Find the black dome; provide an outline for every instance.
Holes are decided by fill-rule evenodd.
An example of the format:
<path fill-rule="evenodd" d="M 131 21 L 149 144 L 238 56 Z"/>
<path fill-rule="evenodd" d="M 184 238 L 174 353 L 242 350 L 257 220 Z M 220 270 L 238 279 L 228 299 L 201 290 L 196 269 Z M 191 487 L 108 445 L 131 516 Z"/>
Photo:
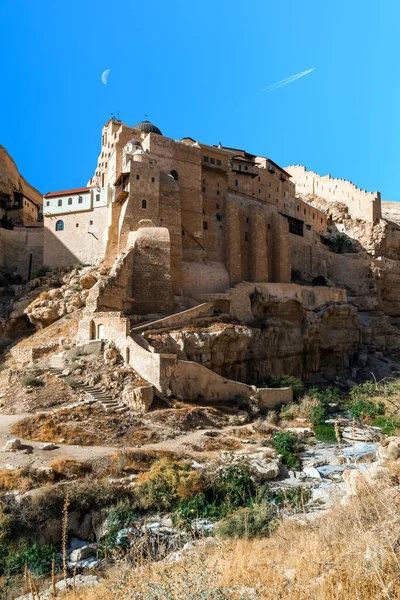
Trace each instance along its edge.
<path fill-rule="evenodd" d="M 162 133 L 159 128 L 147 120 L 145 120 L 135 125 L 135 127 L 134 128 L 139 130 L 145 133 L 153 133 L 157 134 L 162 135 Z"/>

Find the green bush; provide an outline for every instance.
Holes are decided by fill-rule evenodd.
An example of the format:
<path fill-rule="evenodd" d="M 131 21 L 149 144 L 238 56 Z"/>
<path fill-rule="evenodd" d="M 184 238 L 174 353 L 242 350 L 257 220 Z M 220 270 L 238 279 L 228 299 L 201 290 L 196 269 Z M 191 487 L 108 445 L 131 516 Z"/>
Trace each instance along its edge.
<path fill-rule="evenodd" d="M 250 538 L 266 536 L 270 533 L 277 516 L 277 509 L 270 504 L 263 503 L 259 504 L 254 504 L 247 508 L 240 508 L 236 511 L 228 515 L 222 520 L 217 529 L 217 535 L 222 538 Z"/>
<path fill-rule="evenodd" d="M 43 266 L 33 272 L 33 278 L 39 277 L 43 277 L 44 276 L 51 270 L 49 266 Z"/>
<path fill-rule="evenodd" d="M 16 543 L 0 542 L 0 576 L 11 577 L 24 572 L 25 565 L 27 565 L 30 571 L 37 576 L 41 576 L 51 572 L 53 556 L 55 558 L 56 568 L 58 569 L 61 563 L 61 559 L 57 554 L 57 547 L 45 545 L 40 547 L 37 543 L 31 545 L 26 539 L 21 539 Z"/>
<path fill-rule="evenodd" d="M 105 524 L 105 529 L 107 532 L 106 536 L 102 539 L 98 547 L 98 554 L 101 558 L 105 555 L 107 550 L 111 550 L 116 547 L 116 541 L 118 532 L 122 529 L 132 526 L 136 520 L 136 513 L 128 501 L 122 501 L 110 509 Z"/>
<path fill-rule="evenodd" d="M 72 389 L 77 389 L 78 385 L 78 383 L 73 377 L 69 376 L 64 379 L 64 383 L 69 387 Z"/>
<path fill-rule="evenodd" d="M 349 408 L 350 413 L 355 417 L 361 420 L 368 418 L 374 418 L 385 413 L 385 406 L 383 402 L 375 402 L 372 400 L 363 400 L 361 399 L 351 404 Z"/>
<path fill-rule="evenodd" d="M 339 388 L 335 387 L 328 387 L 324 389 L 320 389 L 312 385 L 308 390 L 308 395 L 320 401 L 323 405 L 339 403 L 340 399 L 340 392 Z"/>
<path fill-rule="evenodd" d="M 389 385 L 383 382 L 379 382 L 367 381 L 362 384 L 358 384 L 351 389 L 348 396 L 350 403 L 353 403 L 361 399 L 362 399 L 386 395 L 388 386 Z"/>
<path fill-rule="evenodd" d="M 314 427 L 314 433 L 317 440 L 327 442 L 337 442 L 335 428 L 333 424 L 329 423 L 322 423 L 318 424 Z"/>
<path fill-rule="evenodd" d="M 371 423 L 372 426 L 380 428 L 384 434 L 388 436 L 392 436 L 398 433 L 400 429 L 400 419 L 395 417 L 389 417 L 379 416 L 374 419 Z"/>
<path fill-rule="evenodd" d="M 320 425 L 326 420 L 328 416 L 327 411 L 322 405 L 314 406 L 311 410 L 310 421 L 313 427 Z"/>
<path fill-rule="evenodd" d="M 27 386 L 36 387 L 43 387 L 45 384 L 42 380 L 33 376 L 29 375 L 27 376 L 22 377 L 20 382 L 22 387 L 29 387 Z"/>
<path fill-rule="evenodd" d="M 297 454 L 300 447 L 300 440 L 296 434 L 291 432 L 275 432 L 273 435 L 273 446 L 276 451 L 277 452 L 282 455 L 284 463 L 292 470 L 297 470 L 301 467 Z"/>

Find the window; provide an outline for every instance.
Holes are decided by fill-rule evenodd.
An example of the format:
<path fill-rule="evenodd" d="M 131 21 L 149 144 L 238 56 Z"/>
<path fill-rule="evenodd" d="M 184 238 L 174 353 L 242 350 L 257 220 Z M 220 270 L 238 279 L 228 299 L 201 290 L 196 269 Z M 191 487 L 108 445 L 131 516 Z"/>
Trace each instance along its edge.
<path fill-rule="evenodd" d="M 79 223 L 76 223 L 76 227 L 79 227 Z"/>
<path fill-rule="evenodd" d="M 246 232 L 244 238 L 246 243 L 247 241 L 248 243 L 248 233 Z"/>
<path fill-rule="evenodd" d="M 202 192 L 204 193 L 206 190 L 205 186 L 202 187 Z"/>
<path fill-rule="evenodd" d="M 323 219 L 321 217 L 321 225 L 323 223 Z"/>
<path fill-rule="evenodd" d="M 58 206 L 62 206 L 62 199 L 59 199 L 58 202 Z"/>
<path fill-rule="evenodd" d="M 260 183 L 260 176 L 258 176 L 258 180 Z"/>
<path fill-rule="evenodd" d="M 147 200 L 143 199 L 142 202 L 142 209 L 146 209 L 147 207 Z"/>
<path fill-rule="evenodd" d="M 306 208 L 304 208 L 304 215 L 306 215 Z"/>
<path fill-rule="evenodd" d="M 185 232 L 182 228 L 182 236 L 185 236 Z"/>
<path fill-rule="evenodd" d="M 215 164 L 215 158 L 211 157 L 210 159 L 210 163 L 213 164 Z"/>
<path fill-rule="evenodd" d="M 269 222 L 268 224 L 268 230 L 272 229 L 271 228 L 271 226 Z"/>
<path fill-rule="evenodd" d="M 208 230 L 208 223 L 207 221 L 203 221 L 203 230 Z"/>
<path fill-rule="evenodd" d="M 61 220 L 60 220 L 56 222 L 55 230 L 58 231 L 63 231 L 64 229 L 64 222 Z"/>
<path fill-rule="evenodd" d="M 217 221 L 221 221 L 222 219 L 222 218 L 221 214 L 217 213 L 216 216 Z"/>
<path fill-rule="evenodd" d="M 248 166 L 246 166 L 244 167 L 245 171 L 248 171 Z"/>
<path fill-rule="evenodd" d="M 90 220 L 89 223 L 89 225 L 93 225 L 93 220 Z"/>
<path fill-rule="evenodd" d="M 83 201 L 83 200 L 82 196 L 79 196 L 78 198 L 78 202 L 80 205 Z"/>
<path fill-rule="evenodd" d="M 220 195 L 220 191 L 218 189 L 216 193 L 218 194 L 216 195 Z"/>
<path fill-rule="evenodd" d="M 222 164 L 220 159 L 217 159 L 216 162 L 217 166 L 221 166 L 221 164 Z"/>
<path fill-rule="evenodd" d="M 239 171 L 241 171 L 242 166 L 240 164 L 239 167 Z"/>
<path fill-rule="evenodd" d="M 68 201 L 68 205 L 72 205 L 72 198 L 69 198 Z"/>
<path fill-rule="evenodd" d="M 260 194 L 261 193 L 261 189 L 259 187 L 258 193 Z"/>
<path fill-rule="evenodd" d="M 309 231 L 311 231 L 311 225 L 306 224 L 308 225 L 306 225 L 306 230 Z"/>
<path fill-rule="evenodd" d="M 46 206 L 50 206 L 50 201 L 47 201 L 46 204 Z"/>
<path fill-rule="evenodd" d="M 153 176 L 151 179 L 152 182 L 155 182 L 155 178 Z"/>
<path fill-rule="evenodd" d="M 246 223 L 249 223 L 249 219 L 250 218 L 246 217 Z"/>
<path fill-rule="evenodd" d="M 140 176 L 138 173 L 136 176 L 136 180 L 140 180 Z"/>
<path fill-rule="evenodd" d="M 204 156 L 203 158 L 203 162 L 207 163 L 209 162 L 209 158 L 208 156 Z"/>
<path fill-rule="evenodd" d="M 177 181 L 179 180 L 179 176 L 177 171 L 176 170 L 172 170 L 170 173 L 171 176 Z"/>
<path fill-rule="evenodd" d="M 100 200 L 100 194 L 96 194 L 96 202 L 99 202 Z"/>
<path fill-rule="evenodd" d="M 217 202 L 216 207 L 217 211 L 220 207 L 220 206 Z"/>
<path fill-rule="evenodd" d="M 313 212 L 312 216 L 313 220 L 315 219 L 315 215 Z"/>
<path fill-rule="evenodd" d="M 238 179 L 235 179 L 235 185 L 237 188 L 238 184 Z"/>
<path fill-rule="evenodd" d="M 297 206 L 297 212 L 298 210 L 298 213 L 300 208 L 298 204 Z"/>

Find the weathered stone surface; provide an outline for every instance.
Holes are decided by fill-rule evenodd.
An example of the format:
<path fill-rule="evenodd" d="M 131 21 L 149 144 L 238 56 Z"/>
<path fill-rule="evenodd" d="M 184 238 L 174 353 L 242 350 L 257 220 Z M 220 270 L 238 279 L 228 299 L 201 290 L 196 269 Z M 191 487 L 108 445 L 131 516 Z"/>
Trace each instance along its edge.
<path fill-rule="evenodd" d="M 383 461 L 397 461 L 400 457 L 400 438 L 395 437 L 391 437 L 383 440 L 379 446 L 377 450 L 377 458 Z"/>
<path fill-rule="evenodd" d="M 8 440 L 5 445 L 4 448 L 5 451 L 9 451 L 18 450 L 22 448 L 22 444 L 20 440 L 18 438 L 14 438 L 9 440 Z"/>

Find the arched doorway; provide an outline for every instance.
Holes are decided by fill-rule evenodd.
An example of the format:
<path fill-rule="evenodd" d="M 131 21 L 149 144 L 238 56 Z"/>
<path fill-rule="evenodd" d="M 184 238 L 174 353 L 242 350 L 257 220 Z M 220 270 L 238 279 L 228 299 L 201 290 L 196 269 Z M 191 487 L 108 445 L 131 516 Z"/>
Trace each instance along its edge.
<path fill-rule="evenodd" d="M 105 340 L 105 335 L 104 326 L 103 324 L 98 324 L 97 329 L 97 339 L 103 340 L 104 338 Z"/>

